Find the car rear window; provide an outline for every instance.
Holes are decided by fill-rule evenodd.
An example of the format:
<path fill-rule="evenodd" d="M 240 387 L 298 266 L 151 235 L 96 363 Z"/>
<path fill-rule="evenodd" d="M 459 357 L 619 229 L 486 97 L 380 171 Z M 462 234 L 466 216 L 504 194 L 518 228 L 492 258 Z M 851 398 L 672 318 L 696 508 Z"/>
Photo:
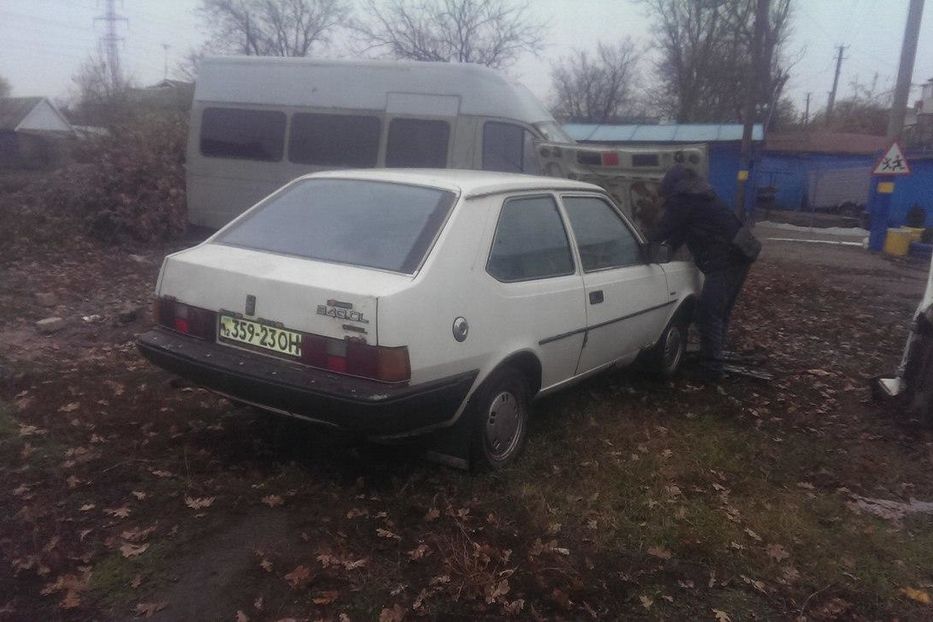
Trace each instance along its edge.
<path fill-rule="evenodd" d="M 259 250 L 299 256 L 318 260 L 380 269 L 411 274 L 417 270 L 444 222 L 456 198 L 451 192 L 435 188 L 362 180 L 332 179 L 308 179 L 293 184 L 220 233 L 215 242 Z"/>

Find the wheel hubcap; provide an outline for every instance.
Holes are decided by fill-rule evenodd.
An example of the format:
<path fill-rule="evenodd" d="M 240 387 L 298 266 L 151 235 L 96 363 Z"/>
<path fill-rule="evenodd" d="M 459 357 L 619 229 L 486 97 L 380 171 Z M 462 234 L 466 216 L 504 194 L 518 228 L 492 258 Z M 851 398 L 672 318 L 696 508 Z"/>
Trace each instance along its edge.
<path fill-rule="evenodd" d="M 512 452 L 519 439 L 522 422 L 520 414 L 520 408 L 518 400 L 511 392 L 503 391 L 494 398 L 487 413 L 485 431 L 488 444 L 492 454 L 497 457 L 503 457 Z"/>
<path fill-rule="evenodd" d="M 680 331 L 675 328 L 671 328 L 667 333 L 664 344 L 663 357 L 664 366 L 666 370 L 671 370 L 677 367 L 680 361 L 682 354 L 682 339 Z"/>

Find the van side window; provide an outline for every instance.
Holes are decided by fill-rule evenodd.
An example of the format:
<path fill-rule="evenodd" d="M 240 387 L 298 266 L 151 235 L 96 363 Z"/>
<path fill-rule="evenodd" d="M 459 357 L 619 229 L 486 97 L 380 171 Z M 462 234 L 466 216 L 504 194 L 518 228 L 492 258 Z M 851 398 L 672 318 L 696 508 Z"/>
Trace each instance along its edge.
<path fill-rule="evenodd" d="M 380 139 L 381 123 L 379 118 L 370 116 L 300 113 L 295 113 L 292 117 L 289 142 L 288 157 L 292 162 L 325 166 L 372 168 L 376 166 Z"/>
<path fill-rule="evenodd" d="M 385 167 L 419 168 L 446 168 L 447 156 L 450 127 L 447 121 L 398 118 L 390 120 L 385 161 Z"/>
<path fill-rule="evenodd" d="M 482 166 L 484 170 L 538 174 L 538 169 L 534 153 L 533 137 L 530 132 L 515 124 L 490 121 L 484 124 L 483 133 L 483 161 Z"/>
<path fill-rule="evenodd" d="M 566 231 L 554 199 L 550 195 L 507 200 L 501 210 L 495 236 L 487 264 L 487 273 L 502 282 L 522 281 L 573 274 L 574 270 L 572 255 Z"/>
<path fill-rule="evenodd" d="M 279 111 L 255 110 L 228 108 L 206 108 L 203 112 L 201 122 L 200 149 L 202 154 L 209 157 L 232 158 L 271 161 L 278 161 L 282 159 L 286 120 L 285 114 Z"/>
<path fill-rule="evenodd" d="M 587 272 L 604 269 L 628 266 L 643 263 L 639 241 L 616 211 L 608 202 L 596 197 L 563 197 L 562 200 L 575 235 L 583 269 Z"/>

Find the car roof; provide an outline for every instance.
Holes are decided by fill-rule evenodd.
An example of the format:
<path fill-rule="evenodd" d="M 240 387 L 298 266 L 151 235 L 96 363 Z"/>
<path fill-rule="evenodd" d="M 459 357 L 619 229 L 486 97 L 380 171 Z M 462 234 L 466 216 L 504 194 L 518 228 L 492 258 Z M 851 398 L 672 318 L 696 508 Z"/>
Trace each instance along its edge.
<path fill-rule="evenodd" d="M 303 176 L 298 179 L 331 178 L 376 181 L 434 187 L 455 192 L 466 198 L 501 193 L 521 191 L 572 190 L 605 193 L 605 189 L 593 184 L 561 178 L 486 171 L 447 169 L 360 169 L 356 170 L 324 171 Z"/>

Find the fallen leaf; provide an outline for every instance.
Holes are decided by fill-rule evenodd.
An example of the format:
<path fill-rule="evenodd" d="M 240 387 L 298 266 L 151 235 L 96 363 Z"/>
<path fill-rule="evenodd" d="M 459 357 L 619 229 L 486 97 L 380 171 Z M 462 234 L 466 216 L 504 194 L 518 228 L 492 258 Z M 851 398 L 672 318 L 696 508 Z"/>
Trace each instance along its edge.
<path fill-rule="evenodd" d="M 712 609 L 713 614 L 714 612 L 714 617 L 717 622 L 731 622 L 731 618 L 729 614 L 724 611 L 716 609 Z"/>
<path fill-rule="evenodd" d="M 789 554 L 783 546 L 779 544 L 769 544 L 766 549 L 768 556 L 775 560 L 779 562 L 789 558 L 791 556 Z"/>
<path fill-rule="evenodd" d="M 119 549 L 124 558 L 131 559 L 137 557 L 143 553 L 148 549 L 149 545 L 148 543 L 144 544 L 136 545 L 129 543 L 124 543 Z"/>
<path fill-rule="evenodd" d="M 77 402 L 72 402 L 67 404 L 60 407 L 59 412 L 69 413 L 77 410 L 81 405 Z"/>
<path fill-rule="evenodd" d="M 137 617 L 150 617 L 167 606 L 167 602 L 158 602 L 154 603 L 140 603 L 136 605 L 135 610 Z"/>
<path fill-rule="evenodd" d="M 166 478 L 173 477 L 173 474 L 170 472 L 162 470 L 153 470 L 149 472 L 154 476 L 160 478 Z"/>
<path fill-rule="evenodd" d="M 391 609 L 387 608 L 383 608 L 379 616 L 379 622 L 402 622 L 405 616 L 406 610 L 396 603 Z"/>
<path fill-rule="evenodd" d="M 262 596 L 260 596 L 255 599 L 253 604 L 254 608 L 258 611 L 262 611 L 263 609 L 263 600 L 264 600 Z"/>
<path fill-rule="evenodd" d="M 66 480 L 67 485 L 69 489 L 73 489 L 82 483 L 82 480 L 71 474 Z"/>
<path fill-rule="evenodd" d="M 241 610 L 237 610 L 236 614 L 235 619 L 236 622 L 249 622 L 249 617 Z"/>
<path fill-rule="evenodd" d="M 654 602 L 653 599 L 646 595 L 640 595 L 639 599 L 642 605 L 646 610 L 652 607 Z"/>
<path fill-rule="evenodd" d="M 383 538 L 401 540 L 400 536 L 394 533 L 389 530 L 381 528 L 377 528 L 376 531 L 378 536 Z"/>
<path fill-rule="evenodd" d="M 188 507 L 192 509 L 198 510 L 210 507 L 213 503 L 216 497 L 193 498 L 189 496 L 185 496 L 185 502 Z"/>
<path fill-rule="evenodd" d="M 668 550 L 663 547 L 658 546 L 648 548 L 647 553 L 652 556 L 662 559 L 666 560 L 671 559 L 672 555 L 671 551 Z"/>
<path fill-rule="evenodd" d="M 431 522 L 437 519 L 440 515 L 440 511 L 435 508 L 431 508 L 425 515 L 424 520 L 427 522 Z"/>
<path fill-rule="evenodd" d="M 95 508 L 95 504 L 90 503 L 82 505 L 79 509 L 79 511 L 84 512 L 89 511 Z"/>
<path fill-rule="evenodd" d="M 757 541 L 760 542 L 764 539 L 760 536 L 755 532 L 749 528 L 745 528 L 745 532 L 748 536 Z"/>
<path fill-rule="evenodd" d="M 145 499 L 147 496 L 145 492 L 139 491 L 132 491 L 131 493 L 136 499 L 141 501 Z"/>
<path fill-rule="evenodd" d="M 366 516 L 369 514 L 368 510 L 355 508 L 351 508 L 346 514 L 346 519 L 353 519 L 359 517 Z"/>
<path fill-rule="evenodd" d="M 487 585 L 486 592 L 486 603 L 491 604 L 493 603 L 502 596 L 506 595 L 511 590 L 507 579 L 503 579 L 495 584 Z"/>
<path fill-rule="evenodd" d="M 260 563 L 261 568 L 267 572 L 272 572 L 273 568 L 273 565 L 271 561 L 267 559 L 263 559 Z"/>
<path fill-rule="evenodd" d="M 287 574 L 283 577 L 289 582 L 293 589 L 300 587 L 311 579 L 311 573 L 310 569 L 303 565 L 299 565 L 294 570 Z"/>
<path fill-rule="evenodd" d="M 105 514 L 119 518 L 127 518 L 130 514 L 130 510 L 128 506 L 123 506 L 119 508 L 107 508 L 103 510 Z"/>
<path fill-rule="evenodd" d="M 261 501 L 264 504 L 272 508 L 285 504 L 283 498 L 277 495 L 269 495 L 262 498 Z"/>
<path fill-rule="evenodd" d="M 430 552 L 430 548 L 426 545 L 422 543 L 418 545 L 415 549 L 408 551 L 407 554 L 412 561 L 420 560 L 421 559 Z"/>
<path fill-rule="evenodd" d="M 312 598 L 313 603 L 320 605 L 328 605 L 336 601 L 339 596 L 339 592 L 332 590 L 330 591 L 325 591 L 321 592 Z"/>
<path fill-rule="evenodd" d="M 932 601 L 930 596 L 927 592 L 909 587 L 905 587 L 899 591 L 911 600 L 924 605 L 931 605 Z"/>
<path fill-rule="evenodd" d="M 65 596 L 59 604 L 59 607 L 63 609 L 70 609 L 78 607 L 81 603 L 79 595 L 75 590 L 68 590 Z"/>
<path fill-rule="evenodd" d="M 130 583 L 130 587 L 134 589 L 135 589 L 139 588 L 142 583 L 142 579 L 141 575 L 137 574 L 133 578 Z"/>

